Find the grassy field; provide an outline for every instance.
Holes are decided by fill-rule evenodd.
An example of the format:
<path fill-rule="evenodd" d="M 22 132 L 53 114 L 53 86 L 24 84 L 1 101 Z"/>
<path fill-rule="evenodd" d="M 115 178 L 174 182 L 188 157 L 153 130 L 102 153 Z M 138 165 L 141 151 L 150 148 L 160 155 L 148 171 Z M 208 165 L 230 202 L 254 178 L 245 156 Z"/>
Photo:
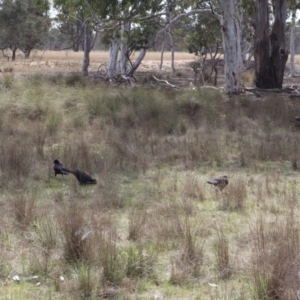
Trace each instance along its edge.
<path fill-rule="evenodd" d="M 0 61 L 2 69 L 13 69 L 15 73 L 30 73 L 69 72 L 79 72 L 81 71 L 83 52 L 64 51 L 33 51 L 29 59 L 24 59 L 24 54 L 20 51 L 16 57 L 16 61 L 12 62 L 3 57 Z M 90 64 L 89 71 L 95 72 L 99 70 L 99 66 L 103 68 L 108 65 L 108 52 L 104 51 L 91 51 L 90 56 Z M 139 69 L 139 70 L 158 71 L 160 60 L 160 52 L 148 52 Z M 188 53 L 180 52 L 175 54 L 176 64 L 179 68 L 184 63 L 196 60 L 195 56 Z M 170 65 L 171 55 L 169 52 L 165 52 L 164 57 L 164 66 L 163 70 L 170 70 Z M 136 54 L 133 54 L 131 58 L 134 61 Z"/>
<path fill-rule="evenodd" d="M 300 102 L 277 95 L 267 96 L 263 100 L 244 95 L 231 99 L 215 90 L 190 90 L 172 91 L 151 86 L 128 88 L 116 88 L 75 75 L 46 75 L 42 72 L 21 77 L 12 72 L 0 74 L 0 218 L 0 299 L 247 299 L 296 299 L 299 292 L 300 246 L 299 215 L 299 129 L 295 127 L 293 117 L 300 114 Z M 54 177 L 53 159 L 58 159 L 68 168 L 77 168 L 92 175 L 99 182 L 94 186 L 80 186 L 73 175 Z M 222 193 L 206 182 L 215 175 L 228 175 L 229 184 Z"/>

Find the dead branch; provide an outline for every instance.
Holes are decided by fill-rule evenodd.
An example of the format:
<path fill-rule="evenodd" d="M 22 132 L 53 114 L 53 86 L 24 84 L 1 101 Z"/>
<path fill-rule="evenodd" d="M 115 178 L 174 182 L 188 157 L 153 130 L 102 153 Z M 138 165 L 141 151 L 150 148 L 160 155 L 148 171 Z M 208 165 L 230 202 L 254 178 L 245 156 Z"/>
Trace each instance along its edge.
<path fill-rule="evenodd" d="M 295 85 L 290 85 L 292 86 L 286 86 L 281 89 L 264 89 L 260 88 L 244 87 L 244 91 L 249 93 L 253 94 L 258 97 L 262 97 L 264 93 L 265 94 L 273 94 L 271 93 L 280 94 L 289 94 L 288 97 L 291 98 L 300 98 L 300 87 Z"/>
<path fill-rule="evenodd" d="M 128 86 L 133 87 L 133 85 L 132 81 L 130 77 L 123 74 L 119 74 L 114 77 L 109 79 L 110 82 L 112 86 L 116 87 L 122 84 L 123 83 L 125 83 L 125 86 Z"/>
<path fill-rule="evenodd" d="M 164 83 L 164 85 L 169 86 L 171 87 L 179 90 L 180 88 L 177 86 L 170 83 L 166 80 L 159 79 L 153 75 L 152 76 L 152 77 L 155 81 Z"/>

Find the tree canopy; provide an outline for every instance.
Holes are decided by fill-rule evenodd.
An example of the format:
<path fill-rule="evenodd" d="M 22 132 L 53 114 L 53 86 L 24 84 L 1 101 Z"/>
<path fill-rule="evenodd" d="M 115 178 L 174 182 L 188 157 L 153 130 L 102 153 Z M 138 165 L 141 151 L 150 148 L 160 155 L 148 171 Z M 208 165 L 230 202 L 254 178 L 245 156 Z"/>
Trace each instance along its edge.
<path fill-rule="evenodd" d="M 31 51 L 41 40 L 42 34 L 47 31 L 51 24 L 50 19 L 47 14 L 50 6 L 48 1 L 32 0 L 3 0 L 0 4 L 0 48 L 3 49 L 10 48 L 12 51 L 12 58 L 14 61 L 16 49 L 20 49 L 24 52 L 26 57 L 28 57 Z"/>
<path fill-rule="evenodd" d="M 163 50 L 166 44 L 174 52 L 177 37 L 180 42 L 189 52 L 198 54 L 202 51 L 224 51 L 226 90 L 231 93 L 239 93 L 241 89 L 239 74 L 244 67 L 246 54 L 251 57 L 251 51 L 256 51 L 256 86 L 270 87 L 270 84 L 264 84 L 269 80 L 274 80 L 274 76 L 269 74 L 269 79 L 259 71 L 264 59 L 258 59 L 257 53 L 264 48 L 257 46 L 265 44 L 265 54 L 276 51 L 276 55 L 268 58 L 274 63 L 272 73 L 276 74 L 277 86 L 282 86 L 282 71 L 286 61 L 280 60 L 284 51 L 286 59 L 288 51 L 285 42 L 286 20 L 288 12 L 294 14 L 300 4 L 300 0 L 273 0 L 270 5 L 268 0 L 261 1 L 255 0 L 212 0 L 208 1 L 184 0 L 149 0 L 145 1 L 137 0 L 54 0 L 53 4 L 58 13 L 56 19 L 56 24 L 62 33 L 69 35 L 70 44 L 61 47 L 73 47 L 74 52 L 82 48 L 87 56 L 86 47 L 91 49 L 96 32 L 102 35 L 102 42 L 110 48 L 110 64 L 115 71 L 111 72 L 109 76 L 115 76 L 119 61 L 119 72 L 132 75 L 134 71 L 130 70 L 133 65 L 130 59 L 131 54 L 136 51 L 140 52 L 139 62 L 136 61 L 135 68 L 140 63 L 148 49 L 161 49 L 163 58 Z M 50 22 L 48 15 L 50 5 L 48 0 L 2 0 L 0 4 L 0 49 L 9 48 L 15 53 L 16 49 L 20 49 L 28 56 L 32 47 L 36 47 L 49 28 Z M 50 46 L 56 41 L 56 49 L 58 40 L 52 33 Z M 259 36 L 265 30 L 264 39 L 260 41 Z M 281 40 L 276 42 L 275 36 Z M 271 69 L 270 64 L 266 69 Z"/>

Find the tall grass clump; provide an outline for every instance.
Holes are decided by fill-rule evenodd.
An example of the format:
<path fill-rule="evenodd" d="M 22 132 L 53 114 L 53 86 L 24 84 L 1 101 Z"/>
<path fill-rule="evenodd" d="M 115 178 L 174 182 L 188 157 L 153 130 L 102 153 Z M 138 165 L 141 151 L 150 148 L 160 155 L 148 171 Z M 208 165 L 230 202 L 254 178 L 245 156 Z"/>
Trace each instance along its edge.
<path fill-rule="evenodd" d="M 226 237 L 222 229 L 218 229 L 218 238 L 216 242 L 215 241 L 216 260 L 217 264 L 217 268 L 219 275 L 219 276 L 222 280 L 227 279 L 229 279 L 232 273 L 232 270 L 230 264 L 229 245 L 229 241 Z"/>
<path fill-rule="evenodd" d="M 13 73 L 2 73 L 2 80 L 0 82 L 1 86 L 6 89 L 10 89 L 13 88 L 13 83 L 14 85 L 15 78 Z"/>
<path fill-rule="evenodd" d="M 145 227 L 147 220 L 147 213 L 144 211 L 139 211 L 135 212 L 133 209 L 129 222 L 129 234 L 128 239 L 134 241 L 141 239 L 144 229 L 145 231 Z"/>
<path fill-rule="evenodd" d="M 106 122 L 110 124 L 113 123 L 116 113 L 120 111 L 124 101 L 119 93 L 113 93 L 109 91 L 104 91 L 104 93 L 95 93 L 95 91 L 90 92 L 92 93 L 87 92 L 87 96 L 86 109 L 90 119 L 101 117 Z"/>
<path fill-rule="evenodd" d="M 163 94 L 151 91 L 151 93 L 146 90 L 135 90 L 131 95 L 127 95 L 127 99 L 129 110 L 125 111 L 122 116 L 121 114 L 122 121 L 130 127 L 133 125 L 136 127 L 139 126 L 147 132 L 151 132 L 153 130 L 158 133 L 167 134 L 173 133 L 178 130 L 179 118 L 178 113 L 176 112 L 174 103 L 171 97 Z"/>
<path fill-rule="evenodd" d="M 176 96 L 176 101 L 177 107 L 180 113 L 188 117 L 197 128 L 200 125 L 205 125 L 210 126 L 214 128 L 220 125 L 221 119 L 221 115 L 223 108 L 223 104 L 222 95 L 219 91 L 211 90 L 202 90 L 200 91 L 196 91 L 184 92 Z"/>
<path fill-rule="evenodd" d="M 10 206 L 15 219 L 16 223 L 20 228 L 24 229 L 28 227 L 34 220 L 36 216 L 36 195 L 25 195 L 20 193 L 16 195 L 11 199 L 10 200 Z"/>
<path fill-rule="evenodd" d="M 51 134 L 55 134 L 61 126 L 63 121 L 63 119 L 62 115 L 56 112 L 54 113 L 48 114 L 46 120 L 46 125 L 47 131 L 51 136 Z"/>
<path fill-rule="evenodd" d="M 88 84 L 87 78 L 83 76 L 79 73 L 74 73 L 72 74 L 71 74 L 64 76 L 64 81 L 67 86 L 74 87 L 82 87 L 82 88 L 87 86 Z"/>
<path fill-rule="evenodd" d="M 192 226 L 190 220 L 185 217 L 183 225 L 183 233 L 180 244 L 181 248 L 175 257 L 171 258 L 171 273 L 169 281 L 175 285 L 183 285 L 196 278 L 198 278 L 202 275 L 202 271 L 204 260 L 204 244 L 205 240 L 201 241 L 199 238 L 198 233 L 199 228 Z"/>
<path fill-rule="evenodd" d="M 130 246 L 126 248 L 124 255 L 125 255 L 126 259 L 125 273 L 128 278 L 136 279 L 143 278 L 154 279 L 156 274 L 155 269 L 155 264 L 157 260 L 157 254 L 154 248 L 149 250 L 150 246 L 146 244 L 144 245 L 139 243 L 137 246 L 130 245 Z"/>
<path fill-rule="evenodd" d="M 44 154 L 44 149 L 46 141 L 47 136 L 47 132 L 43 125 L 39 121 L 37 124 L 33 124 L 32 128 L 33 132 L 32 141 L 35 147 L 36 153 L 39 157 L 43 159 L 45 157 Z"/>
<path fill-rule="evenodd" d="M 226 189 L 226 191 L 223 195 L 223 203 L 221 209 L 227 210 L 231 210 L 240 211 L 240 212 L 245 211 L 246 207 L 247 192 L 246 183 L 244 179 L 240 177 L 236 178 L 230 179 L 230 183 Z"/>
<path fill-rule="evenodd" d="M 137 89 L 123 92 L 119 92 L 113 93 L 108 91 L 106 95 L 90 95 L 90 96 L 87 102 L 87 110 L 91 118 L 100 117 L 107 123 L 123 129 L 139 128 L 148 133 L 153 131 L 157 133 L 168 134 L 175 132 L 178 128 L 178 115 L 176 112 L 173 100 L 161 93 L 154 91 L 149 92 L 141 89 Z"/>
<path fill-rule="evenodd" d="M 49 216 L 48 216 L 42 220 L 36 220 L 35 225 L 35 234 L 36 244 L 37 242 L 43 251 L 45 251 L 48 255 L 50 251 L 56 247 L 59 237 L 59 229 L 53 218 Z"/>
<path fill-rule="evenodd" d="M 94 271 L 91 264 L 87 264 L 80 262 L 75 268 L 75 270 L 77 278 L 77 282 L 76 289 L 78 293 L 79 298 L 82 299 L 94 299 L 92 298 L 95 294 L 98 283 L 98 277 L 96 273 Z"/>
<path fill-rule="evenodd" d="M 8 241 L 7 237 L 5 237 L 5 234 L 0 231 L 0 278 L 3 279 L 7 278 L 12 268 L 9 254 L 10 250 L 10 245 Z"/>
<path fill-rule="evenodd" d="M 0 157 L 1 179 L 2 183 L 8 184 L 12 184 L 16 183 L 20 184 L 27 180 L 31 172 L 33 167 L 34 153 L 34 149 L 30 140 L 27 134 L 19 134 L 17 138 L 11 138 L 3 139 L 0 145 Z"/>
<path fill-rule="evenodd" d="M 101 232 L 101 236 L 97 238 L 101 241 L 100 245 L 98 257 L 98 261 L 100 264 L 102 269 L 101 278 L 101 285 L 105 287 L 106 286 L 119 286 L 122 280 L 125 276 L 126 270 L 125 265 L 126 267 L 126 262 L 119 247 L 118 247 L 116 242 L 117 238 L 116 232 L 114 228 L 113 228 L 107 232 Z"/>
<path fill-rule="evenodd" d="M 74 169 L 78 169 L 88 173 L 94 173 L 97 160 L 98 157 L 93 155 L 92 150 L 93 150 L 91 146 L 88 141 L 83 137 L 85 136 L 81 136 L 75 141 L 71 142 L 67 142 L 63 145 L 61 156 L 63 161 L 65 165 L 69 166 L 69 168 Z"/>
<path fill-rule="evenodd" d="M 284 217 L 276 219 L 271 223 L 267 222 L 262 216 L 258 219 L 255 230 L 256 231 L 254 243 L 254 247 L 252 257 L 253 266 L 252 271 L 252 279 L 253 299 L 297 299 L 298 291 L 298 275 L 300 264 L 299 252 L 300 248 L 300 240 L 299 223 L 293 214 Z"/>
<path fill-rule="evenodd" d="M 73 200 L 66 204 L 61 211 L 57 213 L 57 219 L 62 233 L 64 237 L 64 257 L 67 263 L 76 263 L 82 261 L 89 261 L 90 257 L 90 243 L 89 232 L 86 228 L 86 224 L 85 219 L 81 205 Z"/>

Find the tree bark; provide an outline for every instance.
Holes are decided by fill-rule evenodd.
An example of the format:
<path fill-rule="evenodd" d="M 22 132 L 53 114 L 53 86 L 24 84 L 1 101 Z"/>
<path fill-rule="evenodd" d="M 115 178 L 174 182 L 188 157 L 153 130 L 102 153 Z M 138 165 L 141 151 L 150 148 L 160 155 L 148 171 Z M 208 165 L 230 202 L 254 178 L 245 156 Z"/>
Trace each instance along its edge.
<path fill-rule="evenodd" d="M 15 61 L 16 57 L 16 52 L 18 48 L 16 47 L 18 46 L 12 45 L 14 46 L 10 46 L 10 48 L 12 52 L 12 61 Z"/>
<path fill-rule="evenodd" d="M 275 3 L 275 22 L 274 22 L 271 34 L 271 67 L 273 80 L 274 88 L 282 88 L 285 67 L 288 57 L 288 52 L 286 48 L 285 35 L 286 28 L 287 8 L 287 4 L 286 0 L 276 0 Z"/>
<path fill-rule="evenodd" d="M 268 0 L 256 0 L 256 28 L 255 33 L 255 63 L 256 87 L 260 88 L 269 89 L 277 88 L 281 89 L 282 87 L 285 65 L 288 58 L 288 52 L 285 46 L 285 35 L 287 11 L 287 5 L 286 0 L 275 0 L 275 10 L 274 15 L 275 19 L 270 36 L 269 35 L 269 19 Z"/>
<path fill-rule="evenodd" d="M 24 53 L 24 56 L 27 60 L 30 56 L 30 54 L 32 49 L 28 49 L 30 48 L 26 49 Z"/>
<path fill-rule="evenodd" d="M 128 37 L 130 30 L 130 22 L 126 22 L 126 23 L 121 25 L 121 38 L 120 51 L 119 66 L 118 70 L 121 74 L 125 74 L 127 72 L 128 60 Z"/>
<path fill-rule="evenodd" d="M 166 1 L 166 6 L 165 13 L 166 23 L 168 27 L 164 32 L 164 35 L 161 50 L 161 60 L 159 68 L 160 74 L 162 71 L 163 63 L 163 59 L 165 47 L 166 39 L 168 35 L 170 42 L 171 52 L 172 72 L 176 71 L 175 70 L 174 63 L 174 43 L 173 38 L 171 32 L 171 26 L 169 25 L 171 21 L 171 12 L 173 3 L 169 0 Z"/>
<path fill-rule="evenodd" d="M 171 58 L 171 65 L 172 73 L 175 73 L 176 69 L 175 68 L 175 56 L 174 52 L 175 52 L 174 46 L 174 42 L 172 33 L 169 30 L 168 35 L 170 40 L 170 44 Z"/>
<path fill-rule="evenodd" d="M 127 73 L 128 76 L 132 77 L 134 73 L 137 69 L 141 63 L 144 58 L 146 54 L 146 49 L 144 48 L 143 47 L 140 51 L 140 52 L 137 58 L 133 64 L 131 68 Z"/>
<path fill-rule="evenodd" d="M 88 21 L 86 21 L 84 25 L 84 55 L 82 67 L 82 74 L 83 76 L 87 76 L 88 74 L 89 61 L 90 61 L 89 57 L 90 51 L 90 41 L 89 28 Z"/>
<path fill-rule="evenodd" d="M 241 62 L 241 37 L 240 26 L 239 21 L 237 16 L 238 12 L 238 0 L 220 0 L 222 11 L 221 23 L 222 29 L 223 45 L 224 53 L 225 75 L 225 89 L 227 93 L 233 94 L 237 94 L 241 92 L 241 87 L 239 75 L 240 71 L 242 67 Z"/>
<path fill-rule="evenodd" d="M 119 39 L 115 38 L 111 41 L 109 48 L 109 64 L 107 73 L 107 77 L 110 78 L 114 77 L 117 73 L 117 61 L 120 44 L 120 43 Z"/>
<path fill-rule="evenodd" d="M 268 1 L 264 0 L 256 0 L 256 16 L 255 39 L 255 63 L 256 87 L 260 87 L 263 88 L 271 86 L 270 71 L 269 72 L 270 66 L 269 49 L 269 35 L 268 31 L 269 23 L 269 14 Z"/>
<path fill-rule="evenodd" d="M 166 32 L 164 32 L 164 35 L 161 47 L 161 55 L 160 59 L 159 72 L 162 73 L 162 71 L 164 56 L 165 45 L 166 39 Z"/>
<path fill-rule="evenodd" d="M 292 18 L 290 38 L 290 75 L 291 77 L 295 77 L 295 28 L 296 10 L 297 9 L 293 8 L 292 13 Z"/>

